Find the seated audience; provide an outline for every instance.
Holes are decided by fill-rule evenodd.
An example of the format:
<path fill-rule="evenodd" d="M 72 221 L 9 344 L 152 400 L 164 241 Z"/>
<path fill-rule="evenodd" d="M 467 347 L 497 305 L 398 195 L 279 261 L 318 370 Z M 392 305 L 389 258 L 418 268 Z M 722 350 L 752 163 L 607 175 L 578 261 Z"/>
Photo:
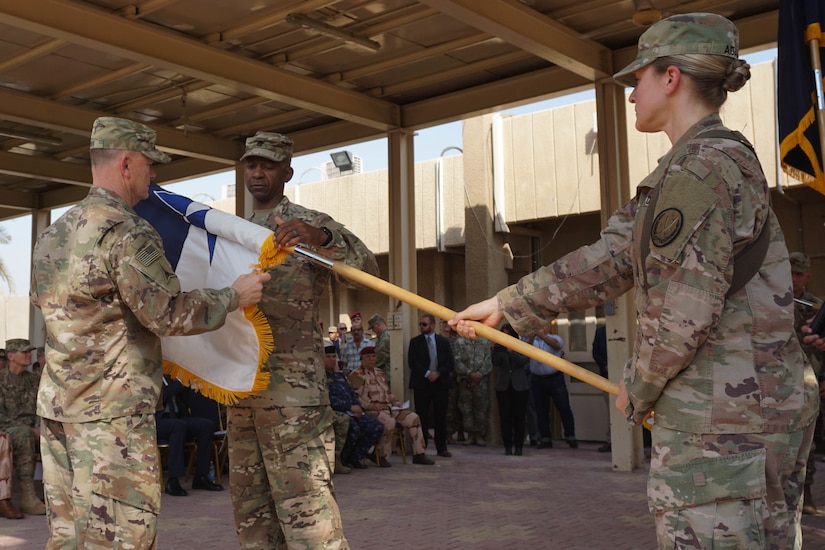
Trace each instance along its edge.
<path fill-rule="evenodd" d="M 224 487 L 213 482 L 208 476 L 211 462 L 214 429 L 212 420 L 194 417 L 186 406 L 187 394 L 194 391 L 167 375 L 164 375 L 162 392 L 163 410 L 156 414 L 157 436 L 159 441 L 168 441 L 167 478 L 164 490 L 168 494 L 174 496 L 186 496 L 187 492 L 180 484 L 180 478 L 185 476 L 184 448 L 186 441 L 195 439 L 197 446 L 197 452 L 195 462 L 195 476 L 192 483 L 192 490 L 222 491 Z"/>
<path fill-rule="evenodd" d="M 382 371 L 375 368 L 375 348 L 371 346 L 361 350 L 361 366 L 349 375 L 349 381 L 352 388 L 356 391 L 363 409 L 371 416 L 377 419 L 384 426 L 384 432 L 376 445 L 379 457 L 376 463 L 381 467 L 390 467 L 389 457 L 392 451 L 391 446 L 391 437 L 397 423 L 404 427 L 412 440 L 414 464 L 431 465 L 435 463 L 425 455 L 425 444 L 419 416 L 408 410 L 400 410 L 402 403 L 393 396 Z"/>
<path fill-rule="evenodd" d="M 340 446 L 338 432 L 336 430 L 336 473 L 343 465 L 342 473 L 347 473 L 352 468 L 360 469 L 364 468 L 363 459 L 368 455 L 369 449 L 377 443 L 383 434 L 384 427 L 378 420 L 364 413 L 357 395 L 349 384 L 346 377 L 337 367 L 337 357 L 333 346 L 328 344 L 325 348 L 325 365 L 328 391 L 332 408 L 347 419 L 347 432 Z"/>

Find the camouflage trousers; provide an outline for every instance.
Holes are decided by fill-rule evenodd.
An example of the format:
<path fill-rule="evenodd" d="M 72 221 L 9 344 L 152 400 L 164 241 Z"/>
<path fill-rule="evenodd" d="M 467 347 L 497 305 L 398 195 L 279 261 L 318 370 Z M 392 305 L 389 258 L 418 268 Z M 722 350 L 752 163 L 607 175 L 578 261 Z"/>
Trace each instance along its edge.
<path fill-rule="evenodd" d="M 379 457 L 389 458 L 392 452 L 391 443 L 391 437 L 397 423 L 404 427 L 412 440 L 413 454 L 421 454 L 425 452 L 425 442 L 421 425 L 420 417 L 416 413 L 405 410 L 401 411 L 381 411 L 376 414 L 372 410 L 370 413 L 383 427 L 383 433 L 377 443 Z"/>
<path fill-rule="evenodd" d="M 51 534 L 46 549 L 153 549 L 157 547 L 157 518 L 160 508 L 161 483 L 154 415 L 147 414 L 83 423 L 63 423 L 43 418 L 41 429 L 41 445 L 48 525 Z"/>
<path fill-rule="evenodd" d="M 802 548 L 800 501 L 805 477 L 805 465 L 813 433 L 813 427 L 789 433 L 731 434 L 694 434 L 670 430 L 654 425 L 652 432 L 652 449 L 648 488 L 648 501 L 655 518 L 659 548 L 700 549 L 769 549 Z"/>
<path fill-rule="evenodd" d="M 489 393 L 488 376 L 484 376 L 475 387 L 472 386 L 469 378 L 459 378 L 457 386 L 451 390 L 458 393 L 458 404 L 463 422 L 463 430 L 469 432 L 474 432 L 486 438 L 490 403 L 489 402 Z"/>
<path fill-rule="evenodd" d="M 4 431 L 9 435 L 13 454 L 13 459 L 14 475 L 16 479 L 25 480 L 30 480 L 33 478 L 35 459 L 37 451 L 37 437 L 32 427 L 27 425 L 5 426 Z"/>
<path fill-rule="evenodd" d="M 230 489 L 237 533 L 241 548 L 260 550 L 269 549 L 288 550 L 350 549 L 344 535 L 338 505 L 334 495 L 330 450 L 335 448 L 331 407 L 272 407 L 264 408 L 230 407 L 228 413 L 228 434 L 230 470 Z"/>
<path fill-rule="evenodd" d="M 5 500 L 11 498 L 12 494 L 12 486 L 11 488 L 13 463 L 12 456 L 12 451 L 9 439 L 8 434 L 4 433 L 0 433 L 0 500 Z"/>
<path fill-rule="evenodd" d="M 350 415 L 339 411 L 334 411 L 333 430 L 334 428 L 334 456 L 339 456 L 345 447 L 350 429 Z"/>

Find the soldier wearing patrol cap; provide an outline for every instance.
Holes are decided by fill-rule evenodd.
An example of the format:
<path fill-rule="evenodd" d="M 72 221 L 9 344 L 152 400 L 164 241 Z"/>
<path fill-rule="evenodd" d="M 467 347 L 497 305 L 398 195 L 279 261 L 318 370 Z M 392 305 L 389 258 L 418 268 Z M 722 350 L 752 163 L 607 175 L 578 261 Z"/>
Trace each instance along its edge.
<path fill-rule="evenodd" d="M 16 338 L 5 341 L 5 348 L 9 363 L 7 368 L 0 372 L 0 431 L 9 434 L 12 451 L 14 476 L 22 490 L 21 511 L 26 514 L 44 515 L 47 510 L 38 496 L 34 484 L 34 469 L 41 421 L 36 412 L 36 403 L 39 378 L 26 369 L 31 363 L 31 353 L 34 348 L 27 339 Z"/>
<path fill-rule="evenodd" d="M 738 58 L 738 30 L 729 20 L 716 14 L 694 13 L 669 17 L 651 26 L 639 39 L 637 58 L 614 77 L 634 89 L 628 100 L 635 106 L 637 131 L 666 133 L 672 145 L 653 172 L 638 185 L 635 196 L 612 215 L 597 242 L 581 248 L 540 269 L 490 299 L 466 308 L 450 321 L 464 336 L 476 334 L 466 319 L 480 320 L 494 327 L 506 319 L 522 337 L 544 330 L 560 312 L 583 310 L 615 298 L 635 288 L 637 319 L 634 352 L 626 364 L 616 405 L 633 425 L 639 425 L 655 410 L 647 501 L 654 515 L 660 549 L 687 545 L 698 548 L 801 548 L 800 499 L 818 402 L 816 379 L 795 335 L 789 256 L 779 224 L 770 207 L 768 185 L 756 155 L 745 138 L 724 127 L 718 113 L 729 92 L 741 89 L 750 76 L 749 65 Z"/>
<path fill-rule="evenodd" d="M 42 418 L 41 439 L 45 494 L 49 510 L 50 548 L 155 548 L 161 489 L 154 416 L 159 404 L 162 377 L 161 336 L 197 333 L 219 328 L 230 311 L 258 302 L 266 275 L 242 275 L 231 287 L 184 292 L 164 254 L 159 234 L 131 208 L 148 194 L 154 162 L 168 162 L 170 158 L 155 147 L 155 132 L 139 122 L 103 116 L 93 123 L 90 145 L 92 186 L 87 196 L 44 231 L 37 240 L 33 255 L 31 302 L 42 310 L 46 329 L 46 360 L 38 392 L 37 413 Z"/>
<path fill-rule="evenodd" d="M 327 395 L 322 331 L 319 314 L 320 299 L 331 278 L 331 271 L 296 255 L 290 255 L 285 261 L 271 270 L 272 280 L 266 286 L 259 308 L 265 315 L 273 332 L 274 350 L 264 368 L 271 374 L 268 388 L 242 400 L 228 411 L 228 438 L 230 462 L 230 487 L 239 542 L 242 549 L 327 548 L 348 548 L 331 482 L 332 466 L 324 444 L 333 440 L 333 412 Z M 307 246 L 319 254 L 376 275 L 378 270 L 375 258 L 360 239 L 326 214 L 298 206 L 284 196 L 284 185 L 294 175 L 290 164 L 294 142 L 288 137 L 279 133 L 260 132 L 247 139 L 242 161 L 245 186 L 253 198 L 251 222 L 273 229 L 276 246 Z M 347 280 L 339 278 L 338 283 L 353 286 Z"/>

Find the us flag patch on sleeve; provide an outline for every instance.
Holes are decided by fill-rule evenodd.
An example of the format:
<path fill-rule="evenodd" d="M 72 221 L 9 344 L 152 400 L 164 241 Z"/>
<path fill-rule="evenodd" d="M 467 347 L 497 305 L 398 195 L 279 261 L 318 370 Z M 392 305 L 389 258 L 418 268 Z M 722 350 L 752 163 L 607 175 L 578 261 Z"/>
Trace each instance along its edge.
<path fill-rule="evenodd" d="M 161 257 L 161 251 L 155 246 L 150 244 L 141 250 L 136 254 L 136 260 L 145 266 L 151 265 Z"/>

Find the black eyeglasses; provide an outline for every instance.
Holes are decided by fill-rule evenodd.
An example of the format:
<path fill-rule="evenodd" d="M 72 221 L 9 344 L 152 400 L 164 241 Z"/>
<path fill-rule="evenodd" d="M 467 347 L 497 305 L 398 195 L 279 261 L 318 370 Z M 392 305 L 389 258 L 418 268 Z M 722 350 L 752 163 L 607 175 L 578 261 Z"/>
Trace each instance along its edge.
<path fill-rule="evenodd" d="M 419 326 L 430 326 L 431 323 L 425 322 L 421 322 L 420 321 Z"/>

